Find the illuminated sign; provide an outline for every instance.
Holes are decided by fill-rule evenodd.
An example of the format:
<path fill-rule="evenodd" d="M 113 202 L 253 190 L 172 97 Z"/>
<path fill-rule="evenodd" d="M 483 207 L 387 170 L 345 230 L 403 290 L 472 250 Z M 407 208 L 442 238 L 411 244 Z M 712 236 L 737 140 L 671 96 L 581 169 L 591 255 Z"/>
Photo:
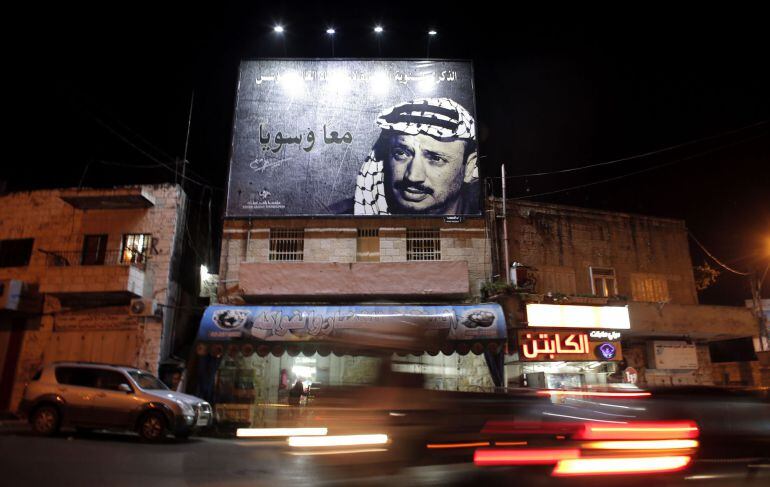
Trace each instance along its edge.
<path fill-rule="evenodd" d="M 423 305 L 395 306 L 380 305 L 324 306 L 240 306 L 218 305 L 208 307 L 202 317 L 199 328 L 198 339 L 205 341 L 251 340 L 285 342 L 351 339 L 365 336 L 388 335 L 397 340 L 400 333 L 420 333 L 448 340 L 477 340 L 506 338 L 506 329 L 502 308 L 496 304 L 485 303 L 474 305 L 439 306 Z M 405 334 L 403 340 L 408 341 Z"/>
<path fill-rule="evenodd" d="M 596 347 L 596 352 L 599 357 L 605 360 L 611 360 L 616 356 L 617 351 L 616 347 L 609 343 L 606 342 Z"/>
<path fill-rule="evenodd" d="M 621 333 L 616 331 L 594 330 L 589 333 L 589 337 L 591 341 L 616 341 L 621 339 Z"/>
<path fill-rule="evenodd" d="M 630 323 L 628 310 L 627 306 L 590 306 L 568 305 L 534 304 L 526 304 L 528 326 L 533 327 L 566 328 L 622 329 L 630 329 Z"/>
<path fill-rule="evenodd" d="M 416 215 L 427 216 L 481 216 L 481 185 L 478 173 L 476 115 L 472 64 L 467 61 L 442 60 L 350 59 L 262 59 L 242 61 L 238 78 L 232 137 L 226 211 L 228 217 L 250 218 L 255 217 L 331 215 L 360 216 Z M 441 164 L 428 164 L 420 157 L 421 153 L 441 156 Z M 415 168 L 419 169 L 419 178 L 415 179 Z"/>
<path fill-rule="evenodd" d="M 521 361 L 589 361 L 600 360 L 605 361 L 622 359 L 620 343 L 616 341 L 593 342 L 589 340 L 589 334 L 585 332 L 572 332 L 544 331 L 540 332 L 528 331 L 520 331 L 518 336 L 519 340 L 519 353 Z"/>

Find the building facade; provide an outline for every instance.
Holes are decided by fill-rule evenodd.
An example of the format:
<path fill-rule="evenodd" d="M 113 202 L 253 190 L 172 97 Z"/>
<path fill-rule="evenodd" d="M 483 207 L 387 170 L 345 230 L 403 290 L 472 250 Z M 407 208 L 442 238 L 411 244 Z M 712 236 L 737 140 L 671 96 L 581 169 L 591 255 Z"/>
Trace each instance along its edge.
<path fill-rule="evenodd" d="M 261 341 L 251 341 L 255 333 L 246 340 L 237 340 L 225 348 L 210 344 L 199 353 L 220 356 L 213 398 L 221 420 L 235 419 L 257 425 L 271 423 L 269 405 L 284 402 L 288 387 L 299 379 L 311 384 L 332 385 L 371 384 L 381 367 L 382 349 L 394 349 L 392 371 L 423 374 L 427 388 L 447 390 L 477 390 L 495 387 L 479 342 L 441 340 L 423 349 L 401 348 L 398 341 L 407 338 L 408 328 L 398 326 L 423 314 L 427 320 L 436 309 L 440 313 L 455 306 L 480 306 L 482 283 L 489 279 L 491 268 L 489 241 L 484 218 L 468 218 L 456 223 L 446 223 L 442 218 L 299 218 L 285 219 L 226 219 L 219 268 L 217 302 L 254 310 L 273 309 L 289 315 L 298 309 L 329 313 L 353 309 L 359 318 L 369 312 L 380 315 L 378 336 L 351 335 L 352 339 L 326 347 L 323 341 L 304 340 L 294 343 L 285 338 L 275 342 L 261 334 Z M 504 344 L 504 323 L 500 340 L 490 345 L 501 351 Z M 203 328 L 211 317 L 205 313 Z"/>
<path fill-rule="evenodd" d="M 0 197 L 0 279 L 3 289 L 3 299 L 0 308 L 0 365 L 2 369 L 2 391 L 0 409 L 15 409 L 24 386 L 40 366 L 58 360 L 80 360 L 130 365 L 157 372 L 159 363 L 171 355 L 175 330 L 186 319 L 179 307 L 192 293 L 181 285 L 184 266 L 193 267 L 192 272 L 197 276 L 198 268 L 183 259 L 184 237 L 184 217 L 187 201 L 181 187 L 174 185 L 146 185 L 108 189 L 58 189 L 13 193 Z"/>
<path fill-rule="evenodd" d="M 686 230 L 684 221 L 540 203 L 516 201 L 508 203 L 508 253 L 512 266 L 512 277 L 522 297 L 521 310 L 529 303 L 545 302 L 555 305 L 617 306 L 626 308 L 630 327 L 615 329 L 622 343 L 622 358 L 613 367 L 598 367 L 592 370 L 603 370 L 609 379 L 624 380 L 631 378 L 643 386 L 698 384 L 759 384 L 762 380 L 759 362 L 747 360 L 752 354 L 752 338 L 757 337 L 757 322 L 748 309 L 738 307 L 698 305 Z M 592 373 L 581 364 L 559 361 L 556 368 L 566 369 L 584 378 Z M 509 359 L 509 379 L 517 380 L 523 370 L 534 370 Z M 523 312 L 519 314 L 522 326 L 526 327 L 527 315 Z M 715 353 L 726 346 L 728 353 Z"/>

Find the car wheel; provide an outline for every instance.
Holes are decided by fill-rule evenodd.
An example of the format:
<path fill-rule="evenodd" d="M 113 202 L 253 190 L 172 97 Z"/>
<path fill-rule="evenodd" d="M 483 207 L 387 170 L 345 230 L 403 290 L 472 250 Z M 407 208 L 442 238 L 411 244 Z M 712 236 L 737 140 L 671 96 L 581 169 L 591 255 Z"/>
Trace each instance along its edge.
<path fill-rule="evenodd" d="M 54 435 L 59 429 L 60 416 L 57 408 L 49 405 L 45 405 L 37 408 L 31 416 L 31 423 L 34 432 L 40 435 Z"/>
<path fill-rule="evenodd" d="M 155 442 L 162 440 L 166 435 L 166 422 L 164 417 L 157 413 L 153 413 L 151 412 L 144 415 L 139 423 L 139 435 L 145 440 Z"/>

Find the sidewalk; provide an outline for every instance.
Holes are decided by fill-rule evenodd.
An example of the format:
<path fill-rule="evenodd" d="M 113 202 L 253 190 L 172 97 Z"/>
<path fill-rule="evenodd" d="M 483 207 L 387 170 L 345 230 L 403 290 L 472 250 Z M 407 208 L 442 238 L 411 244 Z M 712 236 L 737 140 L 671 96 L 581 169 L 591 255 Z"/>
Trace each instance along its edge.
<path fill-rule="evenodd" d="M 12 413 L 6 412 L 0 412 L 0 435 L 7 434 L 11 434 L 30 431 L 29 425 L 27 421 L 20 419 Z"/>

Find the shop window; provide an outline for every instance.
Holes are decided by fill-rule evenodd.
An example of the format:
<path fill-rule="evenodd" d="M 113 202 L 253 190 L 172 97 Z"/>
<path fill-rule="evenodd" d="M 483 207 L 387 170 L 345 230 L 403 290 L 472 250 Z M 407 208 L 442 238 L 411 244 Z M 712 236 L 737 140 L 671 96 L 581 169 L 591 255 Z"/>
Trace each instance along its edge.
<path fill-rule="evenodd" d="M 269 261 L 302 261 L 304 254 L 304 229 L 270 229 L 269 252 Z"/>
<path fill-rule="evenodd" d="M 592 293 L 596 295 L 606 297 L 618 295 L 616 278 L 614 268 L 589 267 L 592 286 Z"/>
<path fill-rule="evenodd" d="M 107 240 L 108 236 L 104 234 L 98 235 L 86 235 L 84 238 L 83 248 L 81 256 L 81 265 L 104 265 L 105 261 L 106 249 Z"/>
<path fill-rule="evenodd" d="M 358 229 L 357 236 L 357 262 L 380 262 L 380 250 L 379 229 L 374 229 Z"/>
<path fill-rule="evenodd" d="M 147 255 L 151 245 L 151 234 L 125 234 L 123 237 L 122 247 L 120 261 L 121 264 L 141 264 L 145 263 Z"/>
<path fill-rule="evenodd" d="M 631 279 L 632 297 L 634 301 L 655 302 L 668 302 L 670 297 L 666 278 L 662 276 L 642 274 L 633 274 Z"/>
<path fill-rule="evenodd" d="M 407 261 L 426 261 L 441 260 L 441 248 L 440 233 L 438 229 L 408 229 L 406 238 L 407 250 Z"/>
<path fill-rule="evenodd" d="M 30 262 L 34 241 L 34 239 L 18 239 L 0 240 L 0 267 L 18 267 L 27 266 Z"/>

